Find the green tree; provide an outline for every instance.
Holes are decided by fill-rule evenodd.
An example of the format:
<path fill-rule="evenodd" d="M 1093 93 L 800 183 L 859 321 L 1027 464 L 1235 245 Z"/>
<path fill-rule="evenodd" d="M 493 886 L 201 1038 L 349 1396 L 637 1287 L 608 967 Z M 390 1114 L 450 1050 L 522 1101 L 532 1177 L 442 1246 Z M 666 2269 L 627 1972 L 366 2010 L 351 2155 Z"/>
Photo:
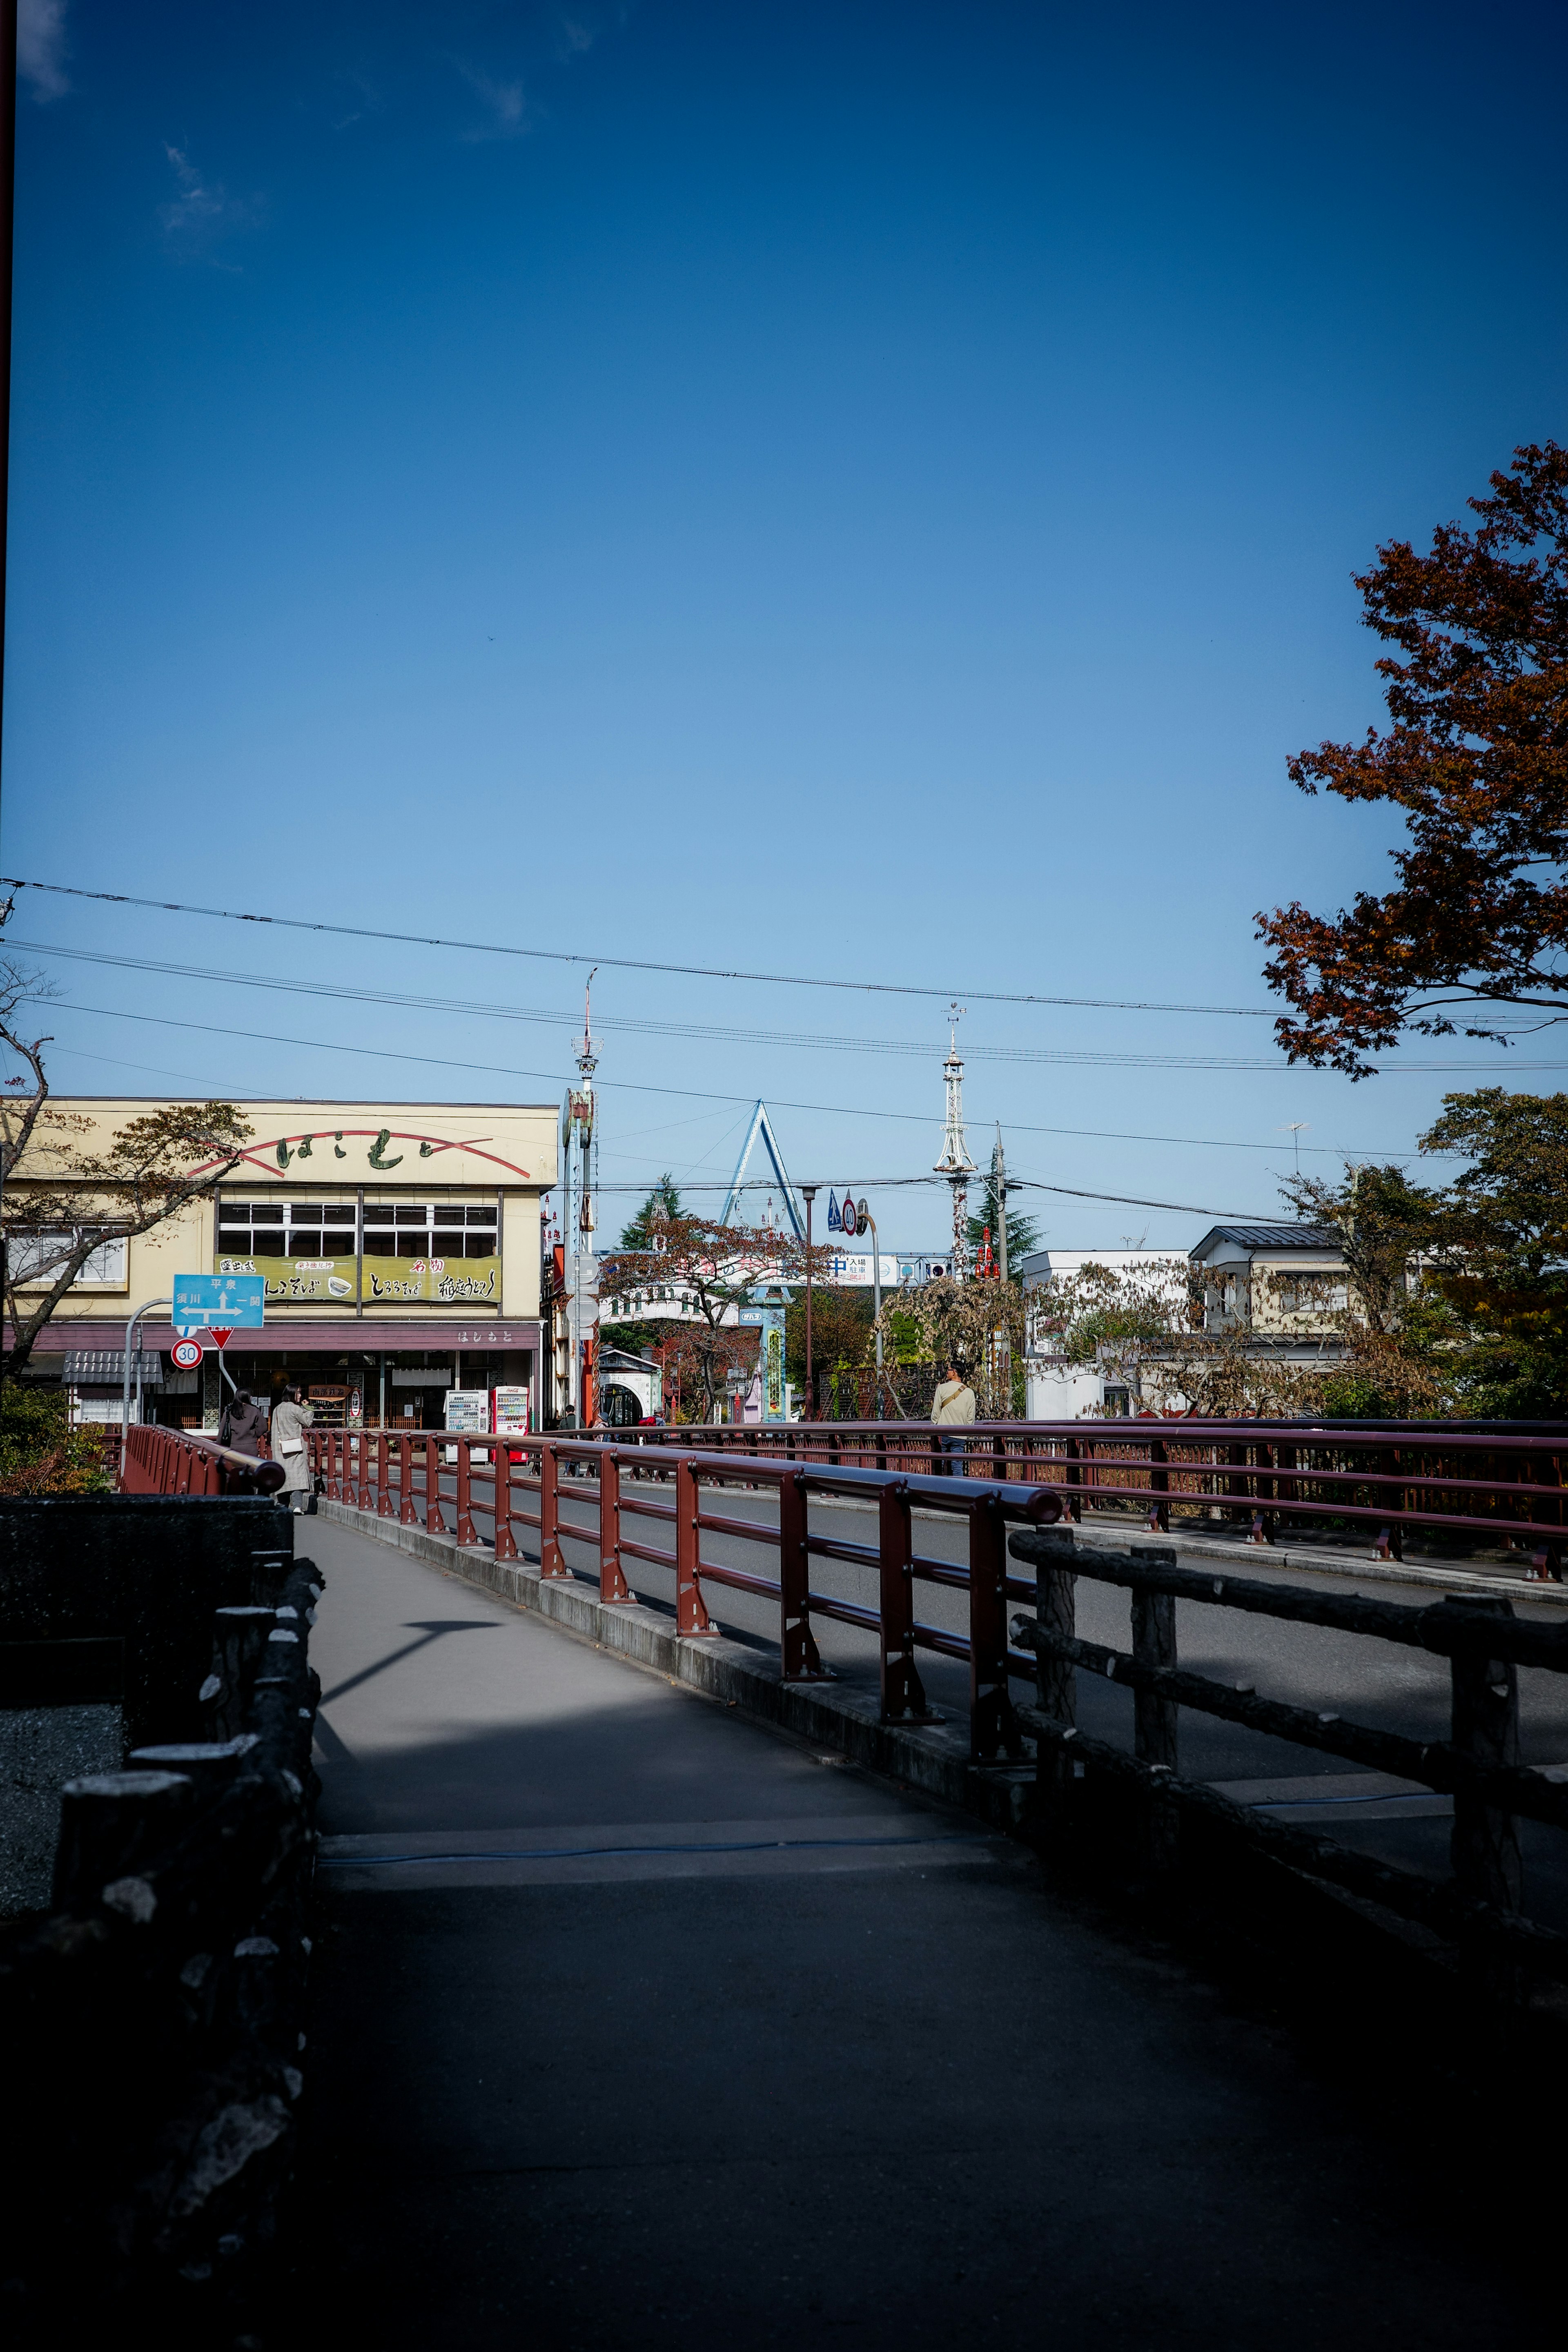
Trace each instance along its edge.
<path fill-rule="evenodd" d="M 1016 1207 L 1012 1182 L 1008 1182 L 1007 1222 L 1008 1274 L 1010 1281 L 1021 1284 L 1023 1261 L 1043 1245 L 1037 1223 Z M 988 1228 L 993 1250 L 999 1250 L 1001 1223 L 998 1186 L 994 1172 L 988 1172 L 981 1185 L 979 1208 L 968 1217 L 967 1234 L 972 1265 L 977 1261 L 984 1234 Z"/>
<path fill-rule="evenodd" d="M 683 1213 L 679 1190 L 670 1172 L 667 1171 L 658 1180 L 637 1212 L 623 1229 L 619 1246 L 623 1251 L 635 1252 L 647 1251 L 652 1244 L 656 1223 L 679 1218 Z"/>
<path fill-rule="evenodd" d="M 1346 1303 L 1334 1318 L 1346 1352 L 1342 1363 L 1325 1368 L 1318 1377 L 1318 1408 L 1334 1418 L 1422 1419 L 1452 1408 L 1463 1358 L 1464 1334 L 1449 1304 L 1426 1278 L 1425 1266 L 1436 1245 L 1444 1202 L 1441 1192 L 1413 1181 L 1399 1164 L 1347 1166 L 1342 1182 L 1297 1176 L 1281 1188 L 1300 1216 L 1334 1235 L 1346 1269 Z"/>
<path fill-rule="evenodd" d="M 873 1294 L 870 1289 L 814 1283 L 812 1307 L 814 1373 L 817 1374 L 857 1368 L 870 1362 Z M 805 1297 L 803 1285 L 795 1287 L 785 1313 L 785 1352 L 787 1375 L 802 1396 L 805 1391 Z"/>
<path fill-rule="evenodd" d="M 681 1220 L 683 1214 L 679 1190 L 669 1171 L 664 1172 L 620 1234 L 619 1252 L 640 1255 L 652 1250 L 656 1237 L 668 1235 L 672 1220 Z M 668 1322 L 637 1318 L 601 1322 L 601 1343 L 636 1355 L 649 1348 L 658 1348 L 671 1336 Z"/>
<path fill-rule="evenodd" d="M 108 1491 L 110 1483 L 102 1463 L 100 1433 L 95 1427 L 69 1428 L 65 1393 L 57 1387 L 6 1379 L 0 1386 L 0 1496 L 58 1496 Z"/>
<path fill-rule="evenodd" d="M 1419 1140 L 1423 1152 L 1463 1152 L 1471 1162 L 1445 1190 L 1434 1224 L 1435 1286 L 1461 1325 L 1467 1342 L 1458 1375 L 1467 1410 L 1488 1418 L 1561 1419 L 1568 1409 L 1568 1093 L 1540 1097 L 1489 1087 L 1446 1097 L 1444 1113 Z"/>
<path fill-rule="evenodd" d="M 1348 1166 L 1342 1184 L 1310 1176 L 1291 1179 L 1280 1188 L 1300 1218 L 1331 1232 L 1342 1251 L 1352 1299 L 1347 1305 L 1376 1335 L 1398 1332 L 1409 1319 L 1413 1293 L 1419 1288 L 1418 1260 L 1434 1239 L 1442 1198 L 1436 1191 L 1413 1182 L 1398 1164 Z"/>

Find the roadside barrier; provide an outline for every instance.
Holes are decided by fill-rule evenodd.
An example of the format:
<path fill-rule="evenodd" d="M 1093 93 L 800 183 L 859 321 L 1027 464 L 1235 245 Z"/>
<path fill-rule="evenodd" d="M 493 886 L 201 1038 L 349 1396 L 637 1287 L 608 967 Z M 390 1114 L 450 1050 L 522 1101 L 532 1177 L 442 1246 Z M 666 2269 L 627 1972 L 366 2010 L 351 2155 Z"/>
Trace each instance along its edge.
<path fill-rule="evenodd" d="M 1558 1580 L 1568 1539 L 1568 1430 L 1474 1429 L 1446 1423 L 1337 1423 L 1150 1418 L 1054 1423 L 1011 1421 L 946 1426 L 877 1422 L 726 1425 L 701 1432 L 704 1450 L 897 1472 L 931 1472 L 960 1463 L 971 1475 L 1046 1487 L 1058 1495 L 1069 1520 L 1100 1507 L 1139 1512 L 1152 1532 L 1200 1532 L 1208 1520 L 1243 1526 L 1249 1543 L 1270 1545 L 1283 1531 L 1370 1535 L 1372 1558 L 1400 1559 L 1407 1536 L 1425 1533 L 1451 1547 L 1500 1545 L 1530 1551 L 1532 1573 Z M 648 1444 L 680 1446 L 690 1442 L 684 1431 L 664 1426 L 637 1433 Z"/>
<path fill-rule="evenodd" d="M 174 1430 L 153 1424 L 132 1424 L 126 1433 L 117 1479 L 120 1492 L 205 1496 L 248 1493 L 274 1493 L 281 1487 L 288 1473 L 279 1462 L 242 1454 L 199 1433 Z"/>
<path fill-rule="evenodd" d="M 1033 1597 L 1031 1582 L 1007 1580 L 1005 1535 L 1008 1523 L 1038 1526 L 1059 1518 L 1062 1506 L 1050 1491 L 1007 1483 L 752 1459 L 689 1448 L 647 1448 L 560 1435 L 505 1436 L 335 1431 L 308 1433 L 313 1469 L 327 1498 L 433 1533 L 448 1533 L 445 1502 L 454 1502 L 457 1542 L 475 1545 L 475 1489 L 493 1518 L 496 1562 L 517 1560 L 516 1528 L 536 1533 L 544 1579 L 571 1577 L 560 1546 L 563 1535 L 598 1545 L 600 1601 L 627 1601 L 626 1562 L 647 1561 L 675 1572 L 677 1633 L 697 1640 L 713 1634 L 702 1588 L 718 1585 L 777 1601 L 783 1677 L 792 1682 L 821 1678 L 821 1661 L 810 1624 L 814 1615 L 855 1626 L 878 1635 L 882 1720 L 909 1724 L 931 1719 L 915 1656 L 921 1648 L 969 1662 L 973 1753 L 978 1759 L 1023 1749 L 1006 1692 L 1009 1672 L 1033 1675 L 1033 1660 L 1007 1658 L 1005 1601 Z M 813 1496 L 870 1499 L 879 1514 L 876 1544 L 814 1532 L 808 1517 Z M 921 1555 L 914 1547 L 911 1513 L 915 1504 L 966 1520 L 968 1566 Z M 854 1561 L 879 1571 L 878 1608 L 813 1588 L 812 1560 Z M 920 1622 L 913 1590 L 920 1580 L 968 1590 L 968 1635 Z M 777 1549 L 776 1579 L 703 1559 L 700 1539 L 709 1531 Z M 778 1525 L 725 1515 L 702 1491 L 725 1485 L 770 1489 L 779 1496 Z M 597 1528 L 562 1519 L 563 1486 L 573 1504 L 596 1507 Z M 455 1456 L 455 1496 L 442 1497 L 443 1454 Z"/>
<path fill-rule="evenodd" d="M 1568 1830 L 1568 1785 L 1520 1762 L 1519 1666 L 1568 1673 L 1568 1626 L 1516 1620 L 1509 1600 L 1452 1597 L 1424 1608 L 1183 1568 L 1171 1547 L 1131 1545 L 1124 1554 L 1076 1543 L 1070 1529 L 1017 1532 L 1011 1553 L 1037 1564 L 1036 1617 L 1014 1620 L 1012 1638 L 1038 1659 L 1038 1705 L 1016 1710 L 1036 1742 L 1041 1824 L 1064 1823 L 1072 1811 L 1075 1780 L 1090 1770 L 1132 1789 L 1139 1801 L 1143 1864 L 1156 1877 L 1174 1868 L 1181 1812 L 1215 1822 L 1288 1864 L 1457 1942 L 1462 1959 L 1491 1995 L 1517 2002 L 1523 1988 L 1508 1971 L 1527 1969 L 1568 1982 L 1568 1938 L 1524 1916 L 1521 1818 Z M 1447 1657 L 1452 1683 L 1449 1739 L 1426 1743 L 1322 1711 L 1258 1696 L 1250 1682 L 1226 1685 L 1178 1666 L 1176 1601 L 1321 1626 Z M 1450 1879 L 1437 1882 L 1266 1815 L 1178 1772 L 1179 1710 L 1186 1707 L 1453 1798 Z M 1077 1728 L 1077 1675 L 1081 1669 L 1130 1687 L 1134 1695 L 1132 1754 Z M 1080 1576 L 1130 1590 L 1132 1648 L 1124 1652 L 1076 1635 L 1076 1582 Z"/>
<path fill-rule="evenodd" d="M 254 1596 L 210 1612 L 210 1672 L 159 1742 L 132 1748 L 125 1768 L 65 1783 L 49 1915 L 21 1917 L 0 1932 L 0 2029 L 7 2053 L 6 2191 L 0 2202 L 0 2252 L 15 2341 L 88 2341 L 136 2309 L 158 2343 L 231 2341 L 217 2304 L 270 2242 L 294 2159 L 305 2064 L 305 2002 L 318 1782 L 310 1759 L 320 1687 L 308 1651 L 322 1580 L 310 1560 L 257 1552 L 248 1573 L 227 1587 Z M 194 1711 L 205 1738 L 179 1737 Z"/>
<path fill-rule="evenodd" d="M 311 1432 L 308 1443 L 321 1491 L 343 1506 L 442 1535 L 477 1547 L 474 1510 L 493 1513 L 495 1560 L 516 1561 L 518 1528 L 536 1536 L 542 1580 L 571 1579 L 562 1539 L 597 1546 L 600 1602 L 629 1602 L 626 1565 L 646 1560 L 675 1572 L 677 1635 L 712 1637 L 704 1588 L 725 1587 L 777 1601 L 782 1681 L 825 1679 L 812 1620 L 835 1620 L 877 1636 L 881 1722 L 911 1727 L 933 1721 L 916 1662 L 921 1649 L 968 1663 L 973 1761 L 1023 1760 L 1026 1732 L 1035 1743 L 1040 1827 L 1073 1817 L 1079 1777 L 1134 1789 L 1142 1863 L 1156 1879 L 1175 1867 L 1183 1811 L 1224 1826 L 1257 1849 L 1452 1941 L 1494 1998 L 1520 1999 L 1521 1969 L 1568 1981 L 1568 1938 L 1524 1916 L 1519 1820 L 1568 1829 L 1568 1785 L 1520 1763 L 1518 1666 L 1568 1673 L 1568 1626 L 1517 1620 L 1508 1599 L 1453 1598 L 1424 1609 L 1180 1566 L 1173 1546 L 1078 1542 L 1070 1515 L 1091 1493 L 1083 1474 L 1114 1468 L 1112 1490 L 1158 1512 L 1186 1489 L 1131 1486 L 1128 1461 L 1021 1449 L 1017 1423 L 972 1432 L 963 1475 L 930 1475 L 931 1435 L 910 1438 L 875 1425 L 767 1433 L 703 1430 L 700 1449 L 666 1429 L 621 1444 L 561 1434 L 495 1437 L 443 1433 Z M 1426 1743 L 1181 1670 L 1176 1649 L 1177 1600 L 1337 1630 L 1447 1656 L 1452 1683 L 1450 1738 Z M 1258 1812 L 1178 1773 L 1178 1708 L 1188 1707 L 1453 1799 L 1452 1879 L 1438 1883 Z M 1084 1669 L 1133 1691 L 1132 1752 L 1079 1731 L 1075 1677 Z M 1077 1636 L 1074 1595 L 1079 1575 L 1130 1590 L 1133 1641 L 1126 1653 Z M 1143 1473 L 1212 1481 L 1267 1475 L 1257 1460 L 1177 1459 L 1161 1424 L 1122 1443 Z M 1439 1441 L 1400 1439 L 1402 1490 L 1431 1495 L 1442 1482 L 1492 1499 L 1497 1489 L 1431 1465 Z M 917 1552 L 911 1515 L 916 1506 L 967 1521 L 966 1565 Z M 873 1502 L 879 1517 L 875 1544 L 813 1530 L 812 1498 Z M 914 1590 L 923 1580 L 968 1592 L 966 1633 L 921 1622 Z M 876 1608 L 818 1588 L 816 1562 L 868 1565 L 879 1572 Z M 1183 1443 L 1301 1452 L 1342 1446 L 1340 1433 L 1236 1437 L 1227 1429 Z M 703 1559 L 707 1532 L 777 1550 L 776 1578 Z M 1539 1532 L 1539 1523 L 1476 1507 L 1468 1512 L 1407 1511 L 1411 1523 Z M 1328 1512 L 1348 1516 L 1342 1487 L 1372 1471 L 1293 1460 L 1266 1469 L 1331 1486 Z M 725 1486 L 776 1494 L 776 1526 L 721 1508 Z M 1037 1704 L 1014 1704 L 1008 1679 L 1033 1682 Z M 1028 1465 L 1036 1484 L 973 1471 Z M 1006 1619 L 1008 1601 L 1035 1602 L 1034 1617 Z M 846 1458 L 886 1446 L 887 1467 Z M 563 1502 L 595 1512 L 597 1523 L 563 1515 Z M 1509 1496 L 1542 1491 L 1523 1480 L 1503 1483 Z M 1556 1463 L 1558 1440 L 1540 1440 L 1540 1459 Z"/>

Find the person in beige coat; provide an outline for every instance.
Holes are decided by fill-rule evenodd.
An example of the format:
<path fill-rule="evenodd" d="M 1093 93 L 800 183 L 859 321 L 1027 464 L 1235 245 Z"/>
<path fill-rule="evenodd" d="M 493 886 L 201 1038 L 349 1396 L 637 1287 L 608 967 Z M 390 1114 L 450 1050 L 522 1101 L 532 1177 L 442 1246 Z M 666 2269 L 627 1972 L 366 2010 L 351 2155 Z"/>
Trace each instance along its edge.
<path fill-rule="evenodd" d="M 964 1381 L 959 1366 L 950 1363 L 933 1396 L 931 1421 L 945 1431 L 957 1425 L 973 1424 L 976 1415 L 976 1402 L 973 1391 Z M 963 1475 L 966 1440 L 956 1434 L 944 1434 L 938 1440 L 943 1458 L 938 1468 L 948 1475 Z"/>
<path fill-rule="evenodd" d="M 290 1508 L 298 1513 L 308 1510 L 313 1498 L 313 1486 L 303 1432 L 314 1423 L 314 1410 L 304 1402 L 302 1391 L 295 1386 L 285 1391 L 283 1398 L 274 1409 L 270 1425 L 270 1448 L 275 1458 L 283 1464 L 287 1475 L 279 1494 L 287 1497 Z"/>

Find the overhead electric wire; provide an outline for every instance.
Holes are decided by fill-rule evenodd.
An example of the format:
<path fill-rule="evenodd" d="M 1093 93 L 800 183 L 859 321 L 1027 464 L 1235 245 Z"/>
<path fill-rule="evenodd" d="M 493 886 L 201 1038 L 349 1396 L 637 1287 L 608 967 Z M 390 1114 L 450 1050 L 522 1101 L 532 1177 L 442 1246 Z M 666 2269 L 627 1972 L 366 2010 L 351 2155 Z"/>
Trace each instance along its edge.
<path fill-rule="evenodd" d="M 1273 1212 L 1239 1211 L 1168 1202 L 1049 1184 L 1039 1180 L 1008 1177 L 1008 1190 L 1033 1189 L 1070 1197 L 1205 1216 L 1227 1218 L 1250 1223 L 1288 1222 Z M 853 1189 L 865 1192 L 949 1184 L 949 1177 L 934 1175 L 857 1180 Z M 595 1194 L 618 1193 L 635 1196 L 654 1189 L 645 1183 L 619 1180 L 595 1186 Z M 721 1192 L 727 1195 L 732 1187 L 720 1182 L 681 1181 L 675 1187 L 679 1193 Z M 740 1190 L 782 1190 L 775 1181 L 762 1178 L 744 1181 Z M 793 1189 L 799 1191 L 804 1181 L 814 1181 L 819 1191 L 828 1180 L 797 1180 Z M 922 1255 L 944 1255 L 939 1251 L 918 1253 Z M 911 1255 L 889 1252 L 883 1255 Z"/>
<path fill-rule="evenodd" d="M 1252 1223 L 1272 1221 L 1259 1211 L 1240 1212 L 1153 1201 L 1136 1196 L 1115 1195 L 1047 1183 L 1037 1179 L 1010 1178 L 1008 1189 L 1033 1189 L 1080 1199 L 1213 1217 L 1232 1217 Z M 211 1025 L 125 1013 L 114 1017 L 159 1021 L 160 1024 L 221 1034 L 256 1038 L 263 1042 L 319 1045 L 321 1041 L 279 1039 L 261 1033 L 211 1029 Z M 858 1180 L 860 1189 L 876 1190 L 947 1185 L 950 1180 L 934 1172 L 931 1175 Z M 856 1112 L 838 1107 L 781 1103 L 779 1108 L 795 1108 L 840 1116 L 868 1116 L 926 1123 L 923 1115 L 869 1111 Z M 641 1194 L 650 1189 L 646 1181 L 612 1180 L 595 1187 L 601 1193 Z M 682 1180 L 680 1189 L 687 1192 L 728 1192 L 732 1187 L 718 1181 Z M 425 1060 L 434 1057 L 400 1055 L 386 1049 L 348 1047 L 336 1050 L 381 1054 L 386 1058 Z M 632 1090 L 679 1094 L 691 1098 L 692 1090 L 643 1087 L 633 1082 L 618 1082 Z M 760 1178 L 743 1181 L 741 1190 L 773 1189 L 773 1180 Z M 1078 1131 L 1019 1128 L 1020 1132 L 1073 1133 Z M 705 1098 L 744 1103 L 752 1097 L 722 1096 Z M 99 1012 L 106 1009 L 67 1005 L 61 1009 Z M 487 1068 L 493 1066 L 437 1064 L 441 1066 Z M 512 1072 L 507 1075 L 548 1076 L 544 1073 Z"/>
<path fill-rule="evenodd" d="M 51 1005 L 59 1010 L 310 1050 L 342 1053 L 479 1074 L 542 1079 L 554 1086 L 562 1083 L 561 1073 L 471 1062 L 320 1038 L 300 1038 L 110 1008 L 90 1006 L 58 998 L 25 997 L 18 1001 Z M 1274 1145 L 1230 1139 L 1185 1138 L 1128 1131 L 1076 1129 L 1008 1119 L 1009 1131 L 1083 1139 L 1105 1139 L 1201 1149 L 1238 1149 L 1273 1153 Z M 868 1106 L 831 1106 L 772 1097 L 775 1107 L 835 1117 L 868 1118 L 934 1126 L 934 1115 L 877 1108 Z M 597 1090 L 639 1091 L 664 1097 L 724 1103 L 751 1103 L 754 1097 L 600 1077 Z M 1412 1156 L 1389 1148 L 1308 1146 L 1301 1149 L 1337 1159 L 1404 1160 Z M 79 1047 L 64 1046 L 88 1058 L 109 1059 Z"/>
<path fill-rule="evenodd" d="M 90 1006 L 58 998 L 24 997 L 18 1001 L 52 1005 L 57 1009 L 256 1042 L 386 1059 L 441 1068 L 562 1083 L 561 1073 L 506 1066 L 488 1065 L 320 1038 L 300 1038 L 110 1008 Z M 1075 1129 L 1008 1119 L 1009 1131 L 1086 1139 L 1104 1139 L 1203 1149 L 1237 1149 L 1273 1153 L 1274 1145 L 1240 1140 L 1184 1138 L 1130 1131 Z M 865 1106 L 829 1106 L 770 1097 L 776 1107 L 837 1117 L 871 1118 L 934 1126 L 932 1114 L 899 1112 Z M 753 1096 L 597 1078 L 597 1090 L 612 1089 L 723 1103 L 751 1103 Z M 1337 1159 L 1403 1160 L 1412 1156 L 1389 1148 L 1306 1146 L 1305 1150 Z M 61 1049 L 101 1060 L 86 1049 L 66 1046 Z"/>
<path fill-rule="evenodd" d="M 16 939 L 9 944 L 25 952 L 217 984 L 261 989 L 331 1002 L 374 1003 L 394 1008 L 571 1028 L 575 1016 L 554 1009 L 520 1007 L 315 981 L 288 980 Z M 600 1017 L 600 1029 L 684 1037 L 713 1043 L 763 1044 L 807 1049 L 926 1055 L 931 1045 L 918 1042 L 735 1029 L 610 1015 Z M 1104 1054 L 1076 1049 L 970 1047 L 971 1059 L 1087 1066 L 1230 1070 L 1286 1074 L 1284 1064 L 1237 1057 Z M 1468 1072 L 1493 1065 L 1402 1062 L 1394 1071 Z M 1510 1059 L 1509 1069 L 1558 1069 L 1568 1065 Z"/>
<path fill-rule="evenodd" d="M 556 950 L 428 936 L 165 901 L 0 876 L 0 887 L 32 889 L 100 902 L 340 936 L 578 965 L 655 972 L 669 975 L 917 997 L 947 1003 L 961 995 L 967 1001 L 1047 1006 L 1273 1018 L 1272 1008 L 1060 997 L 952 986 L 932 986 L 699 966 L 607 955 L 601 952 Z"/>
<path fill-rule="evenodd" d="M 395 1008 L 515 1022 L 554 1028 L 572 1028 L 575 1016 L 559 1009 L 507 1005 L 491 1001 L 460 1000 L 408 992 L 370 989 L 327 982 L 282 979 L 17 939 L 11 944 L 26 952 L 217 984 L 259 988 L 330 1001 L 376 1003 Z M 677 1037 L 705 1043 L 777 1046 L 811 1051 L 892 1054 L 909 1057 L 929 1057 L 930 1042 L 856 1037 L 829 1033 L 790 1033 L 600 1013 L 596 1021 L 600 1031 Z M 970 1048 L 971 1059 L 1089 1065 L 1274 1069 L 1276 1063 L 1228 1058 L 1084 1053 L 1079 1049 L 978 1047 Z"/>

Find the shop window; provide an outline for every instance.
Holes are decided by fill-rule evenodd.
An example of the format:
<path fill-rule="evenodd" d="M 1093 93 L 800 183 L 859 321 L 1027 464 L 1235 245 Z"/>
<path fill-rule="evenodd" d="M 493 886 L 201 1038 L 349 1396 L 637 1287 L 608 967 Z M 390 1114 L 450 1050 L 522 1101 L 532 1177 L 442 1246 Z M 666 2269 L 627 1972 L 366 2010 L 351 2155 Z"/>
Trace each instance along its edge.
<path fill-rule="evenodd" d="M 250 1202 L 225 1199 L 218 1205 L 216 1243 L 220 1255 L 237 1258 L 342 1259 L 353 1255 L 359 1238 L 354 1201 L 278 1201 Z M 499 1252 L 498 1210 L 493 1204 L 368 1202 L 363 1208 L 363 1247 L 367 1258 L 430 1259 L 489 1258 Z"/>
<path fill-rule="evenodd" d="M 81 1229 L 51 1229 L 31 1232 L 14 1232 L 5 1237 L 5 1253 L 11 1280 L 19 1286 L 40 1287 L 52 1285 L 60 1271 L 65 1255 L 81 1237 Z M 121 1286 L 126 1281 L 128 1243 L 123 1236 L 103 1239 L 89 1253 L 73 1280 L 72 1288 L 88 1286 Z"/>
<path fill-rule="evenodd" d="M 247 1202 L 226 1200 L 219 1202 L 216 1238 L 218 1252 L 222 1256 L 305 1259 L 349 1256 L 354 1255 L 356 1206 L 353 1201 L 333 1202 L 287 1201 Z"/>

